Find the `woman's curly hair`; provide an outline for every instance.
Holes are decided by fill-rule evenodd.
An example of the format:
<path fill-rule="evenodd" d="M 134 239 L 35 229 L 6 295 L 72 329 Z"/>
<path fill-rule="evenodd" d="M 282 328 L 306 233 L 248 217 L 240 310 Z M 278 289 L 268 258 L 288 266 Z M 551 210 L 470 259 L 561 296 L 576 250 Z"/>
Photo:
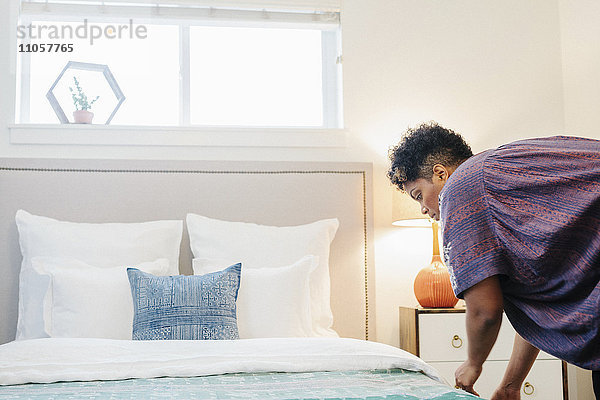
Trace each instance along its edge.
<path fill-rule="evenodd" d="M 398 145 L 390 148 L 389 155 L 391 166 L 387 174 L 393 185 L 397 186 L 399 190 L 404 191 L 406 182 L 410 182 L 420 178 L 431 180 L 433 175 L 433 166 L 438 163 L 447 166 L 457 166 L 472 155 L 471 148 L 460 135 L 433 122 L 429 122 L 408 130 L 404 133 Z"/>

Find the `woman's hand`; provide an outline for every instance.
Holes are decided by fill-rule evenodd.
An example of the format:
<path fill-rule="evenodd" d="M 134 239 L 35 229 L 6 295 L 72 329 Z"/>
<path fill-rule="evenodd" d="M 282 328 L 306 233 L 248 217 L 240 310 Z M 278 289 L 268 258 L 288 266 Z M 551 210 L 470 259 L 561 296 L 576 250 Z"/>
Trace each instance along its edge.
<path fill-rule="evenodd" d="M 479 377 L 482 370 L 482 366 L 474 363 L 469 360 L 467 360 L 456 370 L 455 375 L 456 388 L 464 390 L 477 396 L 480 395 L 474 390 L 473 386 Z"/>
<path fill-rule="evenodd" d="M 520 388 L 508 388 L 503 386 L 499 386 L 495 391 L 490 399 L 491 400 L 521 400 L 520 392 Z"/>

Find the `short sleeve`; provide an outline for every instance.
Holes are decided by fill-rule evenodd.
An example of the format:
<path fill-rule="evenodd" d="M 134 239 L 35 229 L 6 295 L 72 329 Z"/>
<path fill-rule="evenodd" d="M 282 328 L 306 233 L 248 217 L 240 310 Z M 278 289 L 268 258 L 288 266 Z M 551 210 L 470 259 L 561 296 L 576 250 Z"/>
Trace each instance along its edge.
<path fill-rule="evenodd" d="M 483 152 L 468 159 L 452 174 L 446 183 L 440 195 L 440 205 L 445 261 L 449 271 L 453 289 L 456 296 L 462 298 L 466 290 L 485 279 L 492 276 L 506 273 L 506 261 L 501 248 L 498 243 L 488 206 L 484 184 L 484 164 L 489 152 Z"/>

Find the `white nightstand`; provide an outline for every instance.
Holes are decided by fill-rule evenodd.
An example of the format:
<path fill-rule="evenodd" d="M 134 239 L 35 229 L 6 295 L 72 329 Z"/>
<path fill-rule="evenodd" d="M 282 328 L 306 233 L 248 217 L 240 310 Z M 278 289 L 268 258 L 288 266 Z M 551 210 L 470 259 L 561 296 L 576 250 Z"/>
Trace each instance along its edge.
<path fill-rule="evenodd" d="M 450 384 L 454 384 L 454 372 L 467 357 L 467 339 L 465 323 L 465 308 L 437 309 L 409 308 L 400 307 L 399 317 L 400 348 L 417 355 L 425 361 L 435 367 Z M 546 400 L 568 400 L 566 363 L 541 351 L 523 385 L 521 395 L 523 400 L 533 399 Z M 515 332 L 505 315 L 496 343 L 484 365 L 482 374 L 474 386 L 482 398 L 489 398 L 503 377 L 512 349 Z"/>

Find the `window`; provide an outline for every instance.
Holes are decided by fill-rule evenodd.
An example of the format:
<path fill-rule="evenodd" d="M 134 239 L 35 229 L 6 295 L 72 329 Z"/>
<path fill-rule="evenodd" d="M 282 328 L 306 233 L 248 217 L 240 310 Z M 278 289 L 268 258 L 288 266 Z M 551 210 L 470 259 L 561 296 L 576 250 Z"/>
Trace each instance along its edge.
<path fill-rule="evenodd" d="M 192 124 L 213 125 L 270 125 L 323 126 L 323 118 L 321 32 L 314 30 L 231 28 L 193 26 L 190 30 L 190 118 Z"/>
<path fill-rule="evenodd" d="M 20 97 L 16 120 L 20 123 L 54 124 L 59 121 L 45 95 L 68 61 L 108 65 L 126 99 L 111 120 L 111 125 L 162 126 L 226 126 L 340 128 L 340 114 L 339 14 L 326 12 L 308 12 L 198 8 L 175 6 L 148 6 L 141 3 L 106 3 L 90 5 L 88 0 L 82 0 L 73 4 L 24 2 L 18 28 L 19 90 Z M 71 122 L 72 106 L 70 88 L 75 90 L 75 77 L 89 98 L 100 96 L 92 107 L 97 123 L 102 123 L 114 108 L 114 95 L 97 75 L 87 71 L 67 71 L 52 91 Z M 41 51 L 35 45 L 68 44 L 73 50 Z M 139 28 L 143 34 L 138 36 L 132 33 Z"/>

